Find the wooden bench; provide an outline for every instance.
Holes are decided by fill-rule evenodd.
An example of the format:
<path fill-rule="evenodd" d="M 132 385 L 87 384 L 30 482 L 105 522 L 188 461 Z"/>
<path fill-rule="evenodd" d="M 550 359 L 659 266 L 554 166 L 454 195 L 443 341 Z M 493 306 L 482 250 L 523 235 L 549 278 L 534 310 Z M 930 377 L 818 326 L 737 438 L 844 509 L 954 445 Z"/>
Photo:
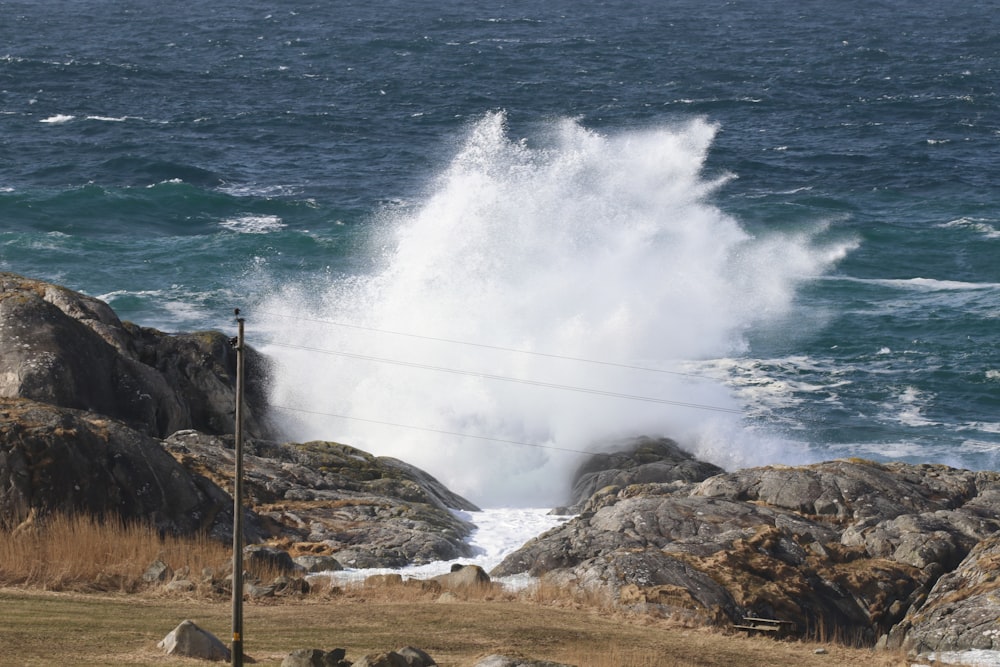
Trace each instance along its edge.
<path fill-rule="evenodd" d="M 790 631 L 795 624 L 793 622 L 774 619 L 769 619 L 754 617 L 744 617 L 741 623 L 733 625 L 734 628 L 752 634 L 759 632 L 772 633 L 776 636 L 780 636 L 785 634 Z"/>

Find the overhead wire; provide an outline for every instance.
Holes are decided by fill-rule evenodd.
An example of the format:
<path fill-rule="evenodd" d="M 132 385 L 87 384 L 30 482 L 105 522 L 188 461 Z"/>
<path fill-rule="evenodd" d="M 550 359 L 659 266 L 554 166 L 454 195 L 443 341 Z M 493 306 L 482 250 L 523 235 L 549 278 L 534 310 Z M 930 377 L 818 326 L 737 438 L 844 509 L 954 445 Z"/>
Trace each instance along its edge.
<path fill-rule="evenodd" d="M 377 333 L 473 347 L 540 357 L 570 361 L 633 370 L 689 377 L 697 379 L 707 379 L 702 376 L 695 374 L 610 361 L 571 356 L 475 342 L 384 329 L 333 320 L 314 318 L 270 312 L 261 312 L 262 315 L 285 318 Z"/>
<path fill-rule="evenodd" d="M 557 446 L 479 435 L 411 425 L 381 420 L 351 416 L 277 405 L 271 405 L 270 407 L 283 410 L 363 422 L 406 429 L 433 433 L 502 443 L 586 455 L 593 454 L 592 452 Z"/>
<path fill-rule="evenodd" d="M 739 415 L 742 411 L 723 407 L 582 387 L 446 367 L 315 347 L 269 340 L 271 346 L 304 351 L 359 360 L 454 374 L 539 387 L 631 400 Z M 319 324 L 444 343 L 602 366 L 687 377 L 704 381 L 708 378 L 694 374 L 622 363 L 591 359 L 411 333 L 391 330 L 324 319 L 261 311 L 261 315 L 299 320 Z M 569 448 L 445 430 L 361 417 L 276 405 L 271 405 L 276 409 L 446 435 L 581 454 L 593 453 Z"/>
<path fill-rule="evenodd" d="M 346 352 L 342 352 L 307 346 L 273 342 L 271 346 L 303 350 L 328 355 L 402 366 L 494 380 L 583 393 L 690 408 L 737 414 L 741 414 L 740 410 L 639 395 L 635 395 L 590 388 L 573 386 L 493 374 L 437 366 Z"/>

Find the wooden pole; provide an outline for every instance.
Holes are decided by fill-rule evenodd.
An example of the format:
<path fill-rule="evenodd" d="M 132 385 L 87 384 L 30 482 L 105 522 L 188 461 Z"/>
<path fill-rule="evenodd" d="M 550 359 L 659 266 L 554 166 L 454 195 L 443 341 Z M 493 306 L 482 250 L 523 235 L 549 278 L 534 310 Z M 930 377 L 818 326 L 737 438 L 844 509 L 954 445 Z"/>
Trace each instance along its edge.
<path fill-rule="evenodd" d="M 243 435 L 242 431 L 244 387 L 244 319 L 239 317 L 240 311 L 236 308 L 235 313 L 238 326 L 238 337 L 234 340 L 237 364 L 234 444 L 235 462 L 235 469 L 233 495 L 234 507 L 233 532 L 232 614 L 232 632 L 231 667 L 243 667 L 243 514 L 242 500 L 243 492 Z"/>

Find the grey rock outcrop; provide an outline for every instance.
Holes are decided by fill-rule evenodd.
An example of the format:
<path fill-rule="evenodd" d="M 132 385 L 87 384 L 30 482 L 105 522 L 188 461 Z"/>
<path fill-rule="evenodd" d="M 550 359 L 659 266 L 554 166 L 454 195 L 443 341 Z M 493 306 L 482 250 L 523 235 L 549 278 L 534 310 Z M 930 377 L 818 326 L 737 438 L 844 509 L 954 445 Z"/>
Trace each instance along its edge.
<path fill-rule="evenodd" d="M 851 641 L 875 641 L 915 653 L 987 648 L 998 650 L 1000 535 L 1000 473 L 957 470 L 943 466 L 842 460 L 797 467 L 771 466 L 727 473 L 691 457 L 668 439 L 639 438 L 613 453 L 596 455 L 578 471 L 570 504 L 577 517 L 524 545 L 489 574 L 495 577 L 527 572 L 557 585 L 601 592 L 623 607 L 725 624 L 748 615 L 790 620 L 801 634 L 829 632 Z M 149 522 L 165 533 L 206 532 L 222 540 L 231 540 L 233 455 L 234 354 L 227 338 L 218 332 L 171 335 L 121 321 L 104 302 L 46 283 L 0 272 L 0 527 L 26 530 L 37 516 L 58 511 Z M 287 555 L 355 568 L 390 567 L 470 556 L 465 540 L 473 528 L 451 511 L 478 509 L 414 466 L 332 442 L 278 443 L 268 438 L 264 396 L 267 363 L 250 349 L 245 462 L 248 542 L 271 542 L 258 552 L 269 569 L 299 570 Z M 489 584 L 489 576 L 477 568 L 465 568 L 428 583 L 429 589 Z M 191 591 L 197 584 L 184 573 L 169 580 L 169 565 L 162 563 L 146 572 L 149 582 Z M 270 584 L 250 582 L 250 596 L 307 590 L 303 580 L 283 577 Z M 401 650 L 380 660 L 410 659 Z"/>
<path fill-rule="evenodd" d="M 957 470 L 934 465 L 880 464 L 857 460 L 844 460 L 799 467 L 772 466 L 717 475 L 699 483 L 663 482 L 601 488 L 583 505 L 581 515 L 523 546 L 490 573 L 494 577 L 526 572 L 554 583 L 601 591 L 624 607 L 649 609 L 711 623 L 738 621 L 746 614 L 793 621 L 800 633 L 816 634 L 819 628 L 836 629 L 846 637 L 871 642 L 902 620 L 905 613 L 925 598 L 942 573 L 954 568 L 974 546 L 1000 529 L 1000 473 Z"/>
<path fill-rule="evenodd" d="M 972 650 L 1000 650 L 1000 627 L 996 624 L 1000 614 L 1000 535 L 992 535 L 976 545 L 956 569 L 940 577 L 925 599 L 913 605 L 902 622 L 890 632 L 884 643 L 888 647 L 918 654 Z"/>
<path fill-rule="evenodd" d="M 162 437 L 177 430 L 190 428 L 217 434 L 233 432 L 235 354 L 222 332 L 206 332 L 172 335 L 122 322 L 105 302 L 58 286 L 8 273 L 0 273 L 0 397 L 21 397 L 58 406 L 89 411 L 117 419 L 149 435 Z M 244 432 L 261 437 L 269 435 L 265 411 L 264 384 L 267 372 L 266 360 L 251 349 L 247 355 L 248 376 Z"/>
<path fill-rule="evenodd" d="M 464 540 L 474 528 L 449 509 L 477 509 L 468 501 L 448 491 L 424 471 L 347 446 L 328 442 L 288 443 L 249 441 L 244 455 L 246 500 L 282 547 L 293 556 L 332 556 L 345 568 L 395 567 L 470 556 L 470 548 Z M 177 432 L 164 441 L 164 446 L 185 467 L 228 488 L 232 478 L 232 456 L 222 439 L 193 431 Z"/>
<path fill-rule="evenodd" d="M 183 430 L 162 442 L 105 416 L 22 399 L 0 399 L 0 525 L 13 528 L 37 516 L 59 513 L 148 522 L 167 533 L 188 534 L 203 532 L 223 541 L 231 540 L 233 502 L 230 493 L 234 471 L 232 439 Z M 470 556 L 465 539 L 474 528 L 444 505 L 452 500 L 467 509 L 475 506 L 452 494 L 441 495 L 439 486 L 422 487 L 430 476 L 422 472 L 410 479 L 410 468 L 392 464 L 384 467 L 378 457 L 335 443 L 281 443 L 249 441 L 245 461 L 246 512 L 243 531 L 249 544 L 272 540 L 272 547 L 252 546 L 247 556 L 248 567 L 259 562 L 272 570 L 291 571 L 299 569 L 287 554 L 334 557 L 343 565 L 358 567 L 390 567 Z"/>
<path fill-rule="evenodd" d="M 189 620 L 184 620 L 162 640 L 158 643 L 158 647 L 162 649 L 167 655 L 175 655 L 212 661 L 229 661 L 231 657 L 231 652 L 217 637 L 199 627 L 193 622 Z"/>

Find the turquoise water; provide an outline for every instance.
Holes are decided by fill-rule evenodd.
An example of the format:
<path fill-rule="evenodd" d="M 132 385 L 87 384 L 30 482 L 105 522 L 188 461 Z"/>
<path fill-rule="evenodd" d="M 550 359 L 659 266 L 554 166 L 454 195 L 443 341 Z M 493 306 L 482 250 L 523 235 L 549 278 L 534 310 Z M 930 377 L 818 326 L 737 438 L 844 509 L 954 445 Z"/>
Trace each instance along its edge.
<path fill-rule="evenodd" d="M 337 439 L 413 461 L 480 503 L 541 503 L 558 497 L 579 454 L 601 440 L 643 432 L 678 436 L 690 449 L 726 467 L 852 455 L 996 469 L 1000 430 L 1000 194 L 999 19 L 990 3 L 883 2 L 809 3 L 750 2 L 460 3 L 241 3 L 0 2 L 0 269 L 51 280 L 106 300 L 126 319 L 167 330 L 231 328 L 234 306 L 247 314 L 249 337 L 279 362 L 273 397 L 290 436 Z"/>

